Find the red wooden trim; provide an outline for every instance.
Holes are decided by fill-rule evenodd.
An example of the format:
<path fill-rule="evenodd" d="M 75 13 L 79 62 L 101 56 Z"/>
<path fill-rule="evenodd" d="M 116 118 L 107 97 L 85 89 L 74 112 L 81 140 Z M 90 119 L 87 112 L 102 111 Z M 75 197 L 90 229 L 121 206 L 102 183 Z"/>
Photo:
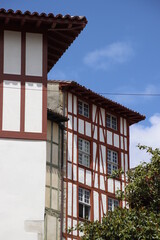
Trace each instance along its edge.
<path fill-rule="evenodd" d="M 26 33 L 22 32 L 21 39 L 21 110 L 20 114 L 21 112 L 20 121 L 20 131 L 23 132 L 24 132 L 25 120 L 25 54 L 26 56 L 25 50 L 25 46 L 26 42 L 25 44 L 26 37 L 25 39 L 25 34 Z"/>
<path fill-rule="evenodd" d="M 47 138 L 47 133 L 31 133 L 23 132 L 19 132 L 13 131 L 15 132 L 5 131 L 1 131 L 0 134 L 0 138 L 6 138 L 19 139 L 23 139 L 38 140 L 46 140 Z"/>

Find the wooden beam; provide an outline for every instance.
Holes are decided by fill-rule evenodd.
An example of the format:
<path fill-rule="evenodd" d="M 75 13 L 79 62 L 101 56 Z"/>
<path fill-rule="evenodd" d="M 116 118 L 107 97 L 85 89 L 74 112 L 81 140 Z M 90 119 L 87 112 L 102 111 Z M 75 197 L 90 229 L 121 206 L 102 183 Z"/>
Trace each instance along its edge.
<path fill-rule="evenodd" d="M 57 47 L 54 45 L 54 46 L 50 44 L 48 46 L 49 51 L 47 52 L 52 51 L 50 52 L 55 51 L 61 53 L 63 53 L 65 49 L 63 51 L 62 49 Z"/>
<path fill-rule="evenodd" d="M 48 36 L 48 40 L 52 42 L 56 43 L 62 46 L 66 49 L 66 47 L 70 46 L 69 45 L 69 44 L 63 41 L 55 39 L 54 37 Z"/>
<path fill-rule="evenodd" d="M 48 57 L 59 59 L 60 55 L 49 52 L 48 53 Z"/>
<path fill-rule="evenodd" d="M 38 22 L 37 20 L 36 27 L 39 28 L 41 26 L 42 22 L 40 19 Z"/>
<path fill-rule="evenodd" d="M 55 33 L 62 38 L 64 38 L 68 40 L 69 42 L 74 40 L 75 36 L 73 37 L 72 35 L 72 37 L 58 31 L 55 32 Z"/>

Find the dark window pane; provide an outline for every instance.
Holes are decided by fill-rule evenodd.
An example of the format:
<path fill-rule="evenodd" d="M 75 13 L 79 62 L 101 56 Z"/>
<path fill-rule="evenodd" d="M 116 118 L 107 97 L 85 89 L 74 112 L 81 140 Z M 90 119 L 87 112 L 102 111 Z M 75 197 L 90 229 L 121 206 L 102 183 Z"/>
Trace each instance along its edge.
<path fill-rule="evenodd" d="M 79 203 L 79 217 L 82 218 L 83 218 L 83 204 Z"/>
<path fill-rule="evenodd" d="M 85 208 L 85 219 L 89 219 L 90 217 L 90 207 L 88 206 L 84 206 Z"/>
<path fill-rule="evenodd" d="M 78 104 L 78 113 L 81 114 L 83 113 L 82 106 L 82 102 L 79 101 Z"/>
<path fill-rule="evenodd" d="M 117 130 L 117 118 L 113 117 L 112 118 L 112 128 L 115 130 Z"/>

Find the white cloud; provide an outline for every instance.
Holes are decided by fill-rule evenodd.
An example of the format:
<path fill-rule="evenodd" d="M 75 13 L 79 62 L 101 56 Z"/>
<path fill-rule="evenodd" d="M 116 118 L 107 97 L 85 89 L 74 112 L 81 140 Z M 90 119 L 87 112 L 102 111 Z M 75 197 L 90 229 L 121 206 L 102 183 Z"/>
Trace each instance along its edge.
<path fill-rule="evenodd" d="M 149 119 L 150 125 L 151 126 L 146 126 L 142 124 L 135 125 L 131 126 L 130 133 L 130 157 L 131 167 L 134 167 L 144 161 L 149 162 L 150 158 L 149 154 L 142 150 L 140 150 L 136 147 L 139 143 L 142 145 L 146 145 L 153 148 L 160 148 L 160 114 L 155 114 Z"/>
<path fill-rule="evenodd" d="M 116 42 L 107 46 L 102 49 L 94 50 L 94 51 L 87 54 L 84 59 L 84 63 L 91 67 L 98 69 L 108 70 L 112 66 L 116 64 L 122 64 L 129 61 L 134 54 L 133 48 L 132 48 L 131 44 L 130 44 L 126 42 Z"/>

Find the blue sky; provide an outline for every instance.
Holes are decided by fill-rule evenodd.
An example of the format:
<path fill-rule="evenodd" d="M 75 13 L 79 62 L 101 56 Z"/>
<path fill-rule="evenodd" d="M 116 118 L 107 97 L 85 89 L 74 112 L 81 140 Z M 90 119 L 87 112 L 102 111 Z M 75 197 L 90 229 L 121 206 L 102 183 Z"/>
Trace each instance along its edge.
<path fill-rule="evenodd" d="M 23 11 L 27 10 L 47 13 L 52 12 L 55 14 L 85 15 L 88 19 L 88 23 L 85 29 L 62 57 L 49 74 L 49 79 L 74 80 L 99 93 L 160 93 L 160 8 L 160 0 L 93 0 L 26 0 L 0 0 L 1 8 L 18 10 L 19 9 Z M 160 97 L 118 96 L 104 95 L 134 110 L 146 115 L 146 120 L 135 127 L 131 134 L 136 139 L 141 140 L 139 133 L 143 135 L 149 129 L 151 134 L 146 136 L 153 140 L 146 144 L 156 146 L 155 139 L 160 142 L 160 138 L 155 138 L 151 130 L 152 128 L 157 127 L 155 132 L 159 135 L 160 127 L 158 123 L 160 122 L 160 109 L 159 105 Z M 136 137 L 134 134 L 140 127 L 142 131 L 138 132 Z"/>

